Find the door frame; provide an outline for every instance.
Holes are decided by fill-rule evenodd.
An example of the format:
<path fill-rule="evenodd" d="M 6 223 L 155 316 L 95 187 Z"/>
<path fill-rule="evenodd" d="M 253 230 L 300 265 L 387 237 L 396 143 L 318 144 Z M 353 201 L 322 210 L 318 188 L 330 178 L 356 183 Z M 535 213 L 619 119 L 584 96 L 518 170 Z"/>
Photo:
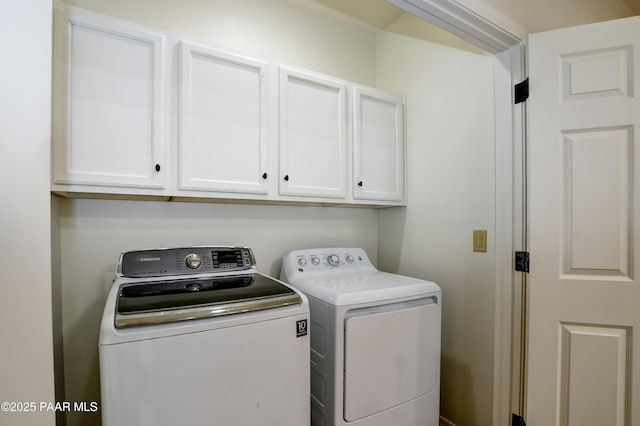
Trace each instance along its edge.
<path fill-rule="evenodd" d="M 524 80 L 526 74 L 524 32 L 503 16 L 488 6 L 474 10 L 453 0 L 386 0 L 391 3 L 441 28 L 494 55 L 495 158 L 496 162 L 495 212 L 496 246 L 495 278 L 493 407 L 492 426 L 507 426 L 511 424 L 511 413 L 525 416 L 526 366 L 526 274 L 514 271 L 514 251 L 527 251 L 526 199 L 526 103 L 514 103 L 514 85 Z"/>
<path fill-rule="evenodd" d="M 526 350 L 527 306 L 526 273 L 514 271 L 514 251 L 528 251 L 527 236 L 527 192 L 526 103 L 515 104 L 513 87 L 525 78 L 525 52 L 523 43 L 519 43 L 512 48 L 495 55 L 495 104 L 496 204 L 496 239 L 494 345 L 493 426 L 511 425 L 511 412 L 525 417 L 526 383 Z"/>

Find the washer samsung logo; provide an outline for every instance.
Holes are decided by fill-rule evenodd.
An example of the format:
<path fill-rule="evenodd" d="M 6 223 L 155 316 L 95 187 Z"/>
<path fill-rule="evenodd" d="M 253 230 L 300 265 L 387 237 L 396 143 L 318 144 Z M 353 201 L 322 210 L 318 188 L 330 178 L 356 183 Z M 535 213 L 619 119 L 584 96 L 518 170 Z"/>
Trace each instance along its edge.
<path fill-rule="evenodd" d="M 150 262 L 159 261 L 162 259 L 159 257 L 142 257 L 138 259 L 140 260 L 138 261 L 143 262 Z"/>

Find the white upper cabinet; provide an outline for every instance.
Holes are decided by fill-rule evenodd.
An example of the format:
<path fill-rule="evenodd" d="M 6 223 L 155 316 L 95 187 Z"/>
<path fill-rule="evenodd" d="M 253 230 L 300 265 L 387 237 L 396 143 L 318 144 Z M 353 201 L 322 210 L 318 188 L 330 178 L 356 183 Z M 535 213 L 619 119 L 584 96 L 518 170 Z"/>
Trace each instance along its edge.
<path fill-rule="evenodd" d="M 339 198 L 345 198 L 347 194 L 346 174 L 347 154 L 347 139 L 346 82 L 317 74 L 283 67 L 279 69 L 279 156 L 280 162 L 279 191 L 281 195 Z"/>
<path fill-rule="evenodd" d="M 166 88 L 165 63 L 165 38 L 163 34 L 151 31 L 143 27 L 86 13 L 70 8 L 61 8 L 55 10 L 54 56 L 54 113 L 53 184 L 57 184 L 161 189 L 165 188 L 166 165 L 165 152 L 165 92 Z"/>
<path fill-rule="evenodd" d="M 140 196 L 237 200 L 253 202 L 380 206 L 404 205 L 404 103 L 402 98 L 322 74 L 247 57 L 238 53 L 179 40 L 175 35 L 62 4 L 54 10 L 54 40 L 53 147 L 52 190 L 60 194 L 93 193 L 126 198 Z"/>
<path fill-rule="evenodd" d="M 352 96 L 352 104 L 353 160 L 353 198 L 361 200 L 404 202 L 404 166 L 405 162 L 404 137 L 404 103 L 402 98 L 371 88 L 353 85 Z"/>
<path fill-rule="evenodd" d="M 276 178 L 268 171 L 267 63 L 222 51 L 182 42 L 180 47 L 181 55 L 179 129 L 179 190 L 213 191 L 263 194 L 268 194 L 267 179 Z"/>

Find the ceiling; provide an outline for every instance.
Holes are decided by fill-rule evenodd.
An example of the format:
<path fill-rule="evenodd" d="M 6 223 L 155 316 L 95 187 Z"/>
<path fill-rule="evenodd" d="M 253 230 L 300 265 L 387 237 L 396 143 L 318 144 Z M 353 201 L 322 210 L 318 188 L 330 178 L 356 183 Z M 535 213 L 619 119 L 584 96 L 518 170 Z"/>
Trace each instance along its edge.
<path fill-rule="evenodd" d="M 384 29 L 398 18 L 404 11 L 388 3 L 384 0 L 313 0 L 316 2 L 379 29 Z M 640 0 L 621 0 L 636 15 L 640 15 Z M 542 1 L 541 7 L 547 8 L 546 4 Z M 613 0 L 599 0 L 604 2 L 608 2 Z"/>
<path fill-rule="evenodd" d="M 356 19 L 364 22 L 378 29 L 383 29 L 388 26 L 403 14 L 403 10 L 386 2 L 386 0 L 316 0 L 314 1 Z M 630 1 L 640 1 L 640 0 L 627 0 Z"/>
<path fill-rule="evenodd" d="M 637 15 L 640 15 L 640 0 L 623 0 L 626 5 Z"/>

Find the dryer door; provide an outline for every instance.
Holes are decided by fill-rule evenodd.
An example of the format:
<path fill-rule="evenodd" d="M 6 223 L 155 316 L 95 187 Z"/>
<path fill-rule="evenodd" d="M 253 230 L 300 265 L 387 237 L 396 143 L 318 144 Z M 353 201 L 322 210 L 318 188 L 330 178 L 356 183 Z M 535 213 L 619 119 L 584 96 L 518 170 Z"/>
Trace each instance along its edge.
<path fill-rule="evenodd" d="M 349 422 L 358 420 L 408 402 L 435 389 L 439 382 L 440 344 L 440 305 L 435 296 L 406 302 L 365 308 L 349 311 L 345 316 L 345 344 L 344 419 Z"/>

